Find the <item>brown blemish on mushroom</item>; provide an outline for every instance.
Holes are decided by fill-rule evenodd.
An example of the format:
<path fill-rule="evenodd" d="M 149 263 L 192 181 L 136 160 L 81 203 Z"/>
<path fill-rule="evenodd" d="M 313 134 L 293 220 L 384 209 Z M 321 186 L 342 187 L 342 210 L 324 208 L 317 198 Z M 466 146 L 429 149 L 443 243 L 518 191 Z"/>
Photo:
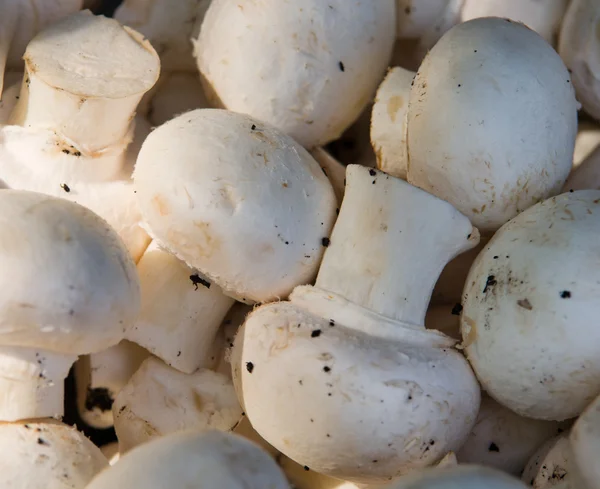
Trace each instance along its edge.
<path fill-rule="evenodd" d="M 167 201 L 163 196 L 159 195 L 155 195 L 151 200 L 151 204 L 158 213 L 159 215 L 163 217 L 170 214 L 170 207 Z"/>
<path fill-rule="evenodd" d="M 465 330 L 466 334 L 464 337 L 463 343 L 460 345 L 461 349 L 467 348 L 476 341 L 477 337 L 477 326 L 474 320 L 468 316 L 463 315 L 463 320 L 466 327 L 462 329 Z"/>
<path fill-rule="evenodd" d="M 397 95 L 390 98 L 387 104 L 387 111 L 390 118 L 393 123 L 395 124 L 398 111 L 403 107 L 403 96 Z"/>
<path fill-rule="evenodd" d="M 517 301 L 517 305 L 527 310 L 532 310 L 533 308 L 529 300 L 527 299 L 521 299 Z"/>

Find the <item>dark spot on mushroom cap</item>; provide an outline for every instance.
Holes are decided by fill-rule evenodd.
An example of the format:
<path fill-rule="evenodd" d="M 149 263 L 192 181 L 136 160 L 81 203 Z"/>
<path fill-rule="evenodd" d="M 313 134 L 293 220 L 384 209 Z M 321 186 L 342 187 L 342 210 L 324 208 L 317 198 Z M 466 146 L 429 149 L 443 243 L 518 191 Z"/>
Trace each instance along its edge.
<path fill-rule="evenodd" d="M 253 132 L 256 128 L 256 126 L 254 123 L 251 127 L 251 129 Z"/>
<path fill-rule="evenodd" d="M 98 409 L 103 412 L 110 411 L 112 407 L 114 401 L 112 397 L 111 392 L 106 388 L 98 387 L 100 388 L 88 388 L 85 401 L 85 409 L 89 411 L 96 409 Z"/>
<path fill-rule="evenodd" d="M 40 445 L 44 445 L 49 446 L 49 443 L 43 439 L 38 437 L 37 442 Z"/>
<path fill-rule="evenodd" d="M 371 176 L 375 176 L 376 175 L 376 171 L 374 169 L 370 169 L 369 172 L 369 173 Z"/>
<path fill-rule="evenodd" d="M 521 299 L 517 301 L 517 305 L 527 310 L 532 310 L 533 308 L 529 300 L 527 298 L 525 299 Z"/>
<path fill-rule="evenodd" d="M 314 338 L 319 337 L 321 334 L 321 330 L 319 329 L 315 330 L 314 329 L 311 333 L 311 337 Z"/>
<path fill-rule="evenodd" d="M 254 366 L 252 362 L 246 362 L 246 368 L 249 373 L 252 373 L 254 369 Z"/>
<path fill-rule="evenodd" d="M 571 292 L 567 290 L 565 290 L 560 292 L 560 297 L 564 299 L 572 298 L 571 297 Z"/>
<path fill-rule="evenodd" d="M 206 280 L 202 279 L 198 274 L 194 274 L 189 276 L 190 279 L 195 287 L 195 290 L 198 290 L 198 285 L 201 285 L 209 289 L 211 287 L 211 283 Z"/>
<path fill-rule="evenodd" d="M 324 366 L 323 369 L 324 372 L 329 373 L 331 371 L 331 367 L 327 366 Z"/>
<path fill-rule="evenodd" d="M 488 451 L 491 452 L 498 452 L 500 451 L 498 446 L 493 442 L 489 444 Z"/>
<path fill-rule="evenodd" d="M 453 307 L 451 311 L 451 314 L 454 315 L 460 315 L 463 309 L 462 305 L 460 303 L 456 303 Z"/>
<path fill-rule="evenodd" d="M 482 292 L 485 293 L 489 290 L 487 289 L 490 288 L 497 284 L 497 282 L 494 275 L 489 275 L 486 280 L 486 283 L 484 288 Z"/>
<path fill-rule="evenodd" d="M 306 466 L 303 467 L 305 471 L 309 471 L 310 470 L 308 466 L 304 465 Z"/>
<path fill-rule="evenodd" d="M 339 64 L 338 64 L 340 71 L 344 72 L 345 71 L 345 67 L 342 61 L 339 61 Z"/>
<path fill-rule="evenodd" d="M 178 351 L 177 356 L 178 357 L 180 357 L 182 352 L 180 351 Z"/>
<path fill-rule="evenodd" d="M 324 237 L 323 239 L 322 237 L 322 244 L 324 247 L 328 247 L 330 244 L 330 239 L 328 237 Z"/>
<path fill-rule="evenodd" d="M 332 319 L 330 319 L 329 324 L 330 328 L 331 327 L 335 326 L 335 321 Z"/>
<path fill-rule="evenodd" d="M 65 192 L 69 193 L 71 190 L 69 186 L 65 183 L 61 183 L 63 184 L 60 184 L 60 186 Z"/>

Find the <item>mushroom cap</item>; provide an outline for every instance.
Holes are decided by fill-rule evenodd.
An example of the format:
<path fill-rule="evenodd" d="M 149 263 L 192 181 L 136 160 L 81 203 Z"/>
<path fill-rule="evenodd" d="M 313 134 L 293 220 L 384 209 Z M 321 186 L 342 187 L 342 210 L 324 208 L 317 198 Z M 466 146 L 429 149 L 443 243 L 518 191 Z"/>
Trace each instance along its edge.
<path fill-rule="evenodd" d="M 484 394 L 476 423 L 468 439 L 458 452 L 457 457 L 460 463 L 469 464 L 479 464 L 493 467 L 516 476 L 520 475 L 530 458 L 539 446 L 547 440 L 560 432 L 560 423 L 530 419 L 520 416 L 501 405 L 488 396 Z"/>
<path fill-rule="evenodd" d="M 0 423 L 0 449 L 2 453 L 0 460 L 0 485 L 4 488 L 52 489 L 61 489 L 84 488 L 95 475 L 108 466 L 108 461 L 99 449 L 81 433 L 74 428 L 50 419 L 25 420 L 11 423 Z"/>
<path fill-rule="evenodd" d="M 474 465 L 460 465 L 460 466 L 444 468 L 431 468 L 424 471 L 409 475 L 401 479 L 395 484 L 391 485 L 388 489 L 502 489 L 527 489 L 523 483 L 511 476 L 495 469 Z"/>
<path fill-rule="evenodd" d="M 32 39 L 25 52 L 24 58 L 29 70 L 50 86 L 85 97 L 112 98 L 123 98 L 146 92 L 156 83 L 160 70 L 160 62 L 157 54 L 149 43 L 139 34 L 116 21 L 103 16 L 95 16 L 86 10 L 71 15 L 49 26 Z"/>
<path fill-rule="evenodd" d="M 571 449 L 569 443 L 568 435 L 564 433 L 547 441 L 539 447 L 530 459 L 524 469 L 521 477 L 522 481 L 536 489 L 546 489 L 544 488 L 555 486 L 562 481 L 569 483 L 572 477 L 571 470 Z"/>
<path fill-rule="evenodd" d="M 449 202 L 469 218 L 483 233 L 494 231 L 507 221 L 537 202 L 559 192 L 571 168 L 577 125 L 577 104 L 569 73 L 558 55 L 540 36 L 521 24 L 498 18 L 480 18 L 457 25 L 447 32 L 429 53 L 419 69 L 411 91 L 408 114 L 409 182 Z"/>
<path fill-rule="evenodd" d="M 551 198 L 529 209 L 512 220 L 499 230 L 473 263 L 464 289 L 461 329 L 468 358 L 485 390 L 500 403 L 522 416 L 550 420 L 564 420 L 578 415 L 600 392 L 600 329 L 597 325 L 600 265 L 597 245 L 600 229 L 600 191 L 583 190 Z"/>
<path fill-rule="evenodd" d="M 183 488 L 220 489 L 226 488 L 231 489 L 290 489 L 281 470 L 270 456 L 255 444 L 239 436 L 227 433 L 215 432 L 200 433 L 188 432 L 170 435 L 143 445 L 122 456 L 117 464 L 99 474 L 85 489 L 113 489 L 117 487 L 142 487 L 149 489 Z"/>
<path fill-rule="evenodd" d="M 227 431 L 234 427 L 242 415 L 242 410 L 238 402 L 232 382 L 227 376 L 205 369 L 201 369 L 192 374 L 181 373 L 165 364 L 157 358 L 151 357 L 145 361 L 118 394 L 113 405 L 114 421 L 121 453 L 159 436 L 188 429 L 194 429 L 198 431 L 216 430 Z"/>
<path fill-rule="evenodd" d="M 570 70 L 577 97 L 582 104 L 584 110 L 597 120 L 600 120 L 600 40 L 597 34 L 597 26 L 600 19 L 600 6 L 596 0 L 571 0 L 563 20 L 560 33 L 558 52 Z"/>
<path fill-rule="evenodd" d="M 105 221 L 89 210 L 77 204 L 38 193 L 15 190 L 2 190 L 0 194 L 0 267 L 2 271 L 0 284 L 0 344 L 44 349 L 64 353 L 82 354 L 104 350 L 123 339 L 124 327 L 133 320 L 138 312 L 140 303 L 139 281 L 134 263 L 121 240 Z"/>
<path fill-rule="evenodd" d="M 479 387 L 465 359 L 453 348 L 438 348 L 410 342 L 411 330 L 399 331 L 404 341 L 399 341 L 393 336 L 379 337 L 345 327 L 342 323 L 315 316 L 289 302 L 267 304 L 254 310 L 236 336 L 232 362 L 234 382 L 252 426 L 265 440 L 293 460 L 323 474 L 361 483 L 381 483 L 412 470 L 437 462 L 448 452 L 459 448 L 473 426 L 479 406 Z"/>
<path fill-rule="evenodd" d="M 547 0 L 543 1 L 533 0 L 464 0 L 460 15 L 461 22 L 484 17 L 500 17 L 523 23 L 543 37 L 550 44 L 554 44 L 569 0 Z"/>
<path fill-rule="evenodd" d="M 308 148 L 320 146 L 338 138 L 358 117 L 375 91 L 389 63 L 395 38 L 395 0 L 368 2 L 357 0 L 311 0 L 288 2 L 277 0 L 232 2 L 228 0 L 213 0 L 204 19 L 199 37 L 195 42 L 195 53 L 207 95 L 217 104 L 238 112 L 247 113 L 280 129 Z"/>
<path fill-rule="evenodd" d="M 335 217 L 336 199 L 331 185 L 316 161 L 303 148 L 281 132 L 245 115 L 214 109 L 199 109 L 179 116 L 153 131 L 144 142 L 136 164 L 134 179 L 139 205 L 148 231 L 161 245 L 193 268 L 198 269 L 224 290 L 226 294 L 243 302 L 263 302 L 286 297 L 296 285 L 310 282 L 315 275 L 324 250 L 321 240 L 329 235 Z"/>

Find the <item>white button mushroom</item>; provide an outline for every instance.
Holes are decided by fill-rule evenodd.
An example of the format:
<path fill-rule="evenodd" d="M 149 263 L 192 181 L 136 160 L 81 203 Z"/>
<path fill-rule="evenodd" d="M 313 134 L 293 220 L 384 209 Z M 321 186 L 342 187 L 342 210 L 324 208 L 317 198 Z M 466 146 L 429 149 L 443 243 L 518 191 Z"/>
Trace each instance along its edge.
<path fill-rule="evenodd" d="M 158 359 L 152 357 L 147 359 L 118 394 L 113 405 L 114 424 L 121 454 L 140 444 L 145 443 L 153 438 L 188 429 L 201 430 L 216 429 L 229 432 L 243 415 L 231 380 L 225 376 L 209 370 L 202 369 L 192 374 L 184 374 L 168 366 Z"/>
<path fill-rule="evenodd" d="M 377 168 L 395 177 L 406 179 L 408 163 L 408 151 L 406 138 L 408 107 L 408 102 L 412 83 L 415 73 L 400 67 L 395 67 L 389 70 L 386 77 L 379 87 L 376 96 L 371 119 L 371 142 L 377 158 Z"/>
<path fill-rule="evenodd" d="M 486 17 L 500 17 L 523 23 L 543 37 L 548 43 L 554 45 L 556 40 L 562 19 L 570 0 L 465 0 L 461 10 L 460 21 L 464 22 L 472 19 Z"/>
<path fill-rule="evenodd" d="M 235 301 L 224 294 L 218 286 L 168 252 L 163 250 L 154 241 L 145 252 L 138 264 L 138 270 L 141 286 L 141 310 L 136 320 L 126 332 L 126 338 L 139 344 L 177 370 L 187 373 L 191 373 L 202 367 L 210 368 L 217 364 L 217 357 L 210 358 L 212 346 L 224 317 Z"/>
<path fill-rule="evenodd" d="M 567 488 L 571 488 L 572 477 L 571 474 L 571 450 L 568 435 L 564 433 L 547 441 L 534 453 L 523 471 L 521 478 L 524 482 L 536 489 L 543 489 L 556 486 L 563 482 L 567 483 Z"/>
<path fill-rule="evenodd" d="M 473 465 L 462 465 L 458 467 L 429 469 L 425 471 L 416 473 L 400 479 L 398 483 L 392 485 L 387 489 L 527 489 L 523 483 L 511 476 L 495 469 Z"/>
<path fill-rule="evenodd" d="M 191 38 L 197 35 L 204 16 L 211 0 L 178 0 L 174 2 L 170 0 L 124 0 L 115 12 L 114 18 L 123 24 L 133 28 L 145 36 L 156 49 L 160 56 L 163 70 L 167 72 L 179 71 L 194 73 L 196 69 Z"/>
<path fill-rule="evenodd" d="M 596 329 L 597 297 L 600 292 L 600 263 L 597 258 L 597 238 L 600 225 L 600 191 L 583 190 L 558 196 L 532 207 L 509 222 L 495 235 L 475 261 L 469 273 L 464 291 L 461 330 L 468 358 L 485 390 L 498 401 L 519 414 L 537 419 L 564 420 L 578 415 L 600 391 L 600 330 Z"/>
<path fill-rule="evenodd" d="M 287 2 L 269 0 L 258 3 L 250 1 L 213 0 L 204 19 L 199 37 L 195 41 L 195 53 L 207 95 L 214 103 L 234 111 L 245 113 L 271 124 L 286 133 L 307 148 L 320 146 L 337 138 L 356 120 L 371 98 L 389 63 L 395 37 L 395 0 L 368 2 L 357 0 L 308 0 Z"/>
<path fill-rule="evenodd" d="M 485 233 L 492 232 L 520 212 L 541 200 L 559 192 L 570 170 L 577 127 L 577 104 L 568 71 L 555 51 L 538 35 L 523 25 L 496 18 L 482 18 L 459 24 L 446 33 L 430 52 L 419 69 L 410 96 L 408 116 L 408 146 L 409 156 L 408 181 L 451 203 Z"/>
<path fill-rule="evenodd" d="M 423 323 L 429 298 L 438 274 L 449 259 L 478 243 L 478 233 L 468 220 L 447 203 L 386 174 L 353 164 L 347 169 L 347 187 L 342 207 L 314 287 L 296 287 L 288 302 L 272 303 L 253 310 L 237 335 L 231 359 L 237 393 L 254 428 L 277 449 L 300 464 L 327 475 L 361 483 L 384 482 L 410 470 L 436 463 L 449 451 L 458 449 L 472 428 L 479 406 L 479 387 L 463 356 L 451 347 L 455 341 L 439 332 L 425 329 Z"/>
<path fill-rule="evenodd" d="M 600 119 L 600 40 L 597 34 L 597 25 L 600 20 L 600 4 L 595 0 L 571 0 L 562 24 L 559 41 L 558 51 L 570 71 L 578 99 L 582 104 L 584 110 L 596 119 Z"/>
<path fill-rule="evenodd" d="M 20 97 L 11 117 L 11 124 L 47 128 L 74 142 L 81 153 L 92 156 L 114 146 L 120 146 L 131 139 L 131 122 L 140 99 L 157 81 L 160 69 L 160 62 L 157 54 L 149 43 L 138 33 L 105 16 L 94 16 L 88 11 L 82 11 L 53 24 L 38 34 L 28 45 L 25 54 L 25 75 Z"/>
<path fill-rule="evenodd" d="M 102 350 L 118 343 L 123 337 L 125 327 L 134 319 L 139 309 L 139 283 L 134 264 L 118 236 L 104 221 L 87 209 L 67 201 L 32 192 L 1 190 L 0 195 L 0 268 L 2 272 L 0 314 L 0 419 L 5 420 L 59 416 L 63 413 L 63 380 L 78 355 Z"/>
<path fill-rule="evenodd" d="M 239 436 L 227 433 L 213 432 L 204 433 L 190 432 L 173 434 L 143 445 L 122 456 L 118 463 L 96 476 L 85 489 L 145 488 L 150 489 L 231 489 L 235 488 L 254 489 L 290 489 L 283 474 L 269 455 L 253 443 Z"/>
<path fill-rule="evenodd" d="M 5 489 L 84 489 L 93 477 L 108 466 L 108 461 L 99 449 L 81 433 L 74 428 L 50 419 L 42 420 L 25 420 L 13 423 L 0 423 L 0 450 L 2 454 L 0 458 L 0 486 Z"/>
<path fill-rule="evenodd" d="M 79 358 L 74 367 L 74 373 L 76 384 L 77 410 L 82 420 L 91 427 L 104 429 L 113 426 L 112 405 L 117 394 L 149 355 L 147 351 L 133 343 L 123 340 L 119 344 L 101 352 Z"/>
<path fill-rule="evenodd" d="M 2 96 L 3 74 L 6 68 L 10 70 L 23 70 L 23 65 L 22 57 L 28 43 L 40 30 L 64 17 L 81 9 L 83 0 L 9 0 L 2 3 L 2 14 L 0 18 L 0 97 Z"/>
<path fill-rule="evenodd" d="M 516 476 L 520 476 L 525 466 L 540 445 L 549 439 L 557 435 L 561 430 L 561 423 L 536 420 L 522 417 L 504 407 L 484 394 L 476 423 L 468 439 L 457 453 L 457 457 L 460 463 L 484 465 L 494 467 Z"/>
<path fill-rule="evenodd" d="M 153 131 L 144 142 L 137 161 L 134 176 L 138 200 L 146 228 L 159 244 L 222 288 L 226 294 L 246 303 L 264 302 L 286 297 L 296 285 L 310 282 L 314 277 L 324 250 L 322 241 L 328 237 L 335 218 L 336 198 L 330 183 L 315 160 L 303 148 L 281 132 L 248 116 L 222 110 L 202 109 L 181 115 Z"/>

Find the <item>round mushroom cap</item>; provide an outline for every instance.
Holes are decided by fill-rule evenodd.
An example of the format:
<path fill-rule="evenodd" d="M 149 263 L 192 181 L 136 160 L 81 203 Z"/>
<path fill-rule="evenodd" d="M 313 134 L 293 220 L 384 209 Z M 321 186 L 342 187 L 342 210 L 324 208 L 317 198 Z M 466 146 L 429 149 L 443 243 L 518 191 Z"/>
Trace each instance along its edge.
<path fill-rule="evenodd" d="M 116 21 L 103 16 L 94 16 L 88 11 L 82 11 L 65 18 L 51 25 L 38 34 L 28 45 L 24 57 L 30 71 L 50 86 L 85 97 L 97 97 L 122 98 L 147 92 L 157 81 L 160 70 L 160 62 L 157 54 L 149 43 L 139 34 Z M 78 31 L 85 32 L 85 35 L 73 35 Z M 65 52 L 69 53 L 68 57 L 62 56 Z"/>
<path fill-rule="evenodd" d="M 51 419 L 37 420 L 26 420 L 10 423 L 0 423 L 0 448 L 2 455 L 0 459 L 0 486 L 4 488 L 51 489 L 62 489 L 83 488 L 98 473 L 109 465 L 101 450 L 76 429 Z"/>
<path fill-rule="evenodd" d="M 476 259 L 469 273 L 463 295 L 461 330 L 468 358 L 485 390 L 499 402 L 522 416 L 558 421 L 577 416 L 600 392 L 600 328 L 597 324 L 600 268 L 597 243 L 600 238 L 600 190 L 582 190 L 549 199 L 525 211 L 500 229 Z"/>
<path fill-rule="evenodd" d="M 323 241 L 329 234 L 335 218 L 336 198 L 330 182 L 310 154 L 287 136 L 270 126 L 244 115 L 217 109 L 200 109 L 179 116 L 153 131 L 144 142 L 136 164 L 134 179 L 141 212 L 148 232 L 165 248 L 192 267 L 199 270 L 222 288 L 226 294 L 243 302 L 264 302 L 286 297 L 296 285 L 310 282 L 314 278 L 324 250 Z"/>
<path fill-rule="evenodd" d="M 0 280 L 0 344 L 44 349 L 62 353 L 79 354 L 101 351 L 119 342 L 123 337 L 125 328 L 137 315 L 140 305 L 139 281 L 133 260 L 115 231 L 103 220 L 91 211 L 77 204 L 39 193 L 16 190 L 1 190 L 0 195 Z"/>
<path fill-rule="evenodd" d="M 389 487 L 389 489 L 505 489 L 526 489 L 527 486 L 517 479 L 496 469 L 474 465 L 462 465 L 454 467 L 425 469 L 425 471 L 412 474 L 402 478 L 395 484 Z"/>
<path fill-rule="evenodd" d="M 270 455 L 253 443 L 237 435 L 218 432 L 209 432 L 203 433 L 187 432 L 166 436 L 138 447 L 120 458 L 119 463 L 100 473 L 85 489 L 111 489 L 123 487 L 154 489 L 186 488 L 195 489 L 289 489 L 285 476 Z"/>
<path fill-rule="evenodd" d="M 536 203 L 559 192 L 571 168 L 577 125 L 577 103 L 568 71 L 557 53 L 540 36 L 523 25 L 499 18 L 480 18 L 457 25 L 448 31 L 429 53 L 420 67 L 411 90 L 408 113 L 409 182 L 449 202 L 469 218 L 483 233 L 496 231 L 502 224 Z"/>
<path fill-rule="evenodd" d="M 338 138 L 358 117 L 375 91 L 388 66 L 395 39 L 395 0 L 362 1 L 358 0 L 310 0 L 287 2 L 277 0 L 249 1 L 213 0 L 204 19 L 199 37 L 195 42 L 195 53 L 207 94 L 214 104 L 264 120 L 290 135 L 308 149 L 319 146 Z"/>

